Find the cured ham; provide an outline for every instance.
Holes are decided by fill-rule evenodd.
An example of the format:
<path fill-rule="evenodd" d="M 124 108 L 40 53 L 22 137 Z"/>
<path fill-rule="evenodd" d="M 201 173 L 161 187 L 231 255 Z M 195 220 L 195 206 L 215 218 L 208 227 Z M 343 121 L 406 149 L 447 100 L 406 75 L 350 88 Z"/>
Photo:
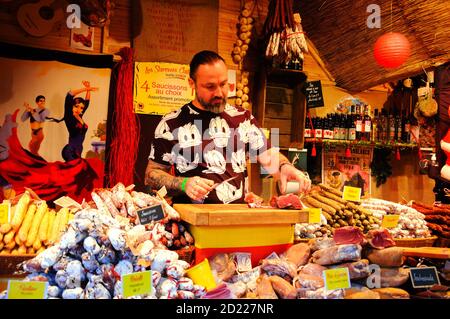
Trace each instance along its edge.
<path fill-rule="evenodd" d="M 337 245 L 348 244 L 357 244 L 361 245 L 365 243 L 365 238 L 362 232 L 358 227 L 350 226 L 346 226 L 334 230 L 334 240 Z"/>
<path fill-rule="evenodd" d="M 371 246 L 376 249 L 382 249 L 390 247 L 397 245 L 388 230 L 384 228 L 381 229 L 371 230 L 367 235 L 367 237 Z"/>
<path fill-rule="evenodd" d="M 270 205 L 275 208 L 281 208 L 281 209 L 285 208 L 300 209 L 304 208 L 303 204 L 301 203 L 300 198 L 296 195 L 291 193 L 291 194 L 282 195 L 277 197 L 277 196 L 272 197 L 271 202 L 270 200 Z"/>

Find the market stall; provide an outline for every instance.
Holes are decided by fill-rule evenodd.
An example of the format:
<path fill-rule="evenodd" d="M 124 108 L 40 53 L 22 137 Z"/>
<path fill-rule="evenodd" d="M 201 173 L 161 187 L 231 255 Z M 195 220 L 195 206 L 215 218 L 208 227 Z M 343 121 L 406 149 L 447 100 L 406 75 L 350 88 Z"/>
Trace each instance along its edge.
<path fill-rule="evenodd" d="M 5 1 L 0 8 L 0 67 L 4 72 L 0 85 L 0 299 L 450 299 L 450 160 L 450 62 L 448 5 L 438 0 L 372 4 L 361 1 L 294 1 L 290 0 L 102 1 L 75 1 L 69 6 L 52 1 Z"/>

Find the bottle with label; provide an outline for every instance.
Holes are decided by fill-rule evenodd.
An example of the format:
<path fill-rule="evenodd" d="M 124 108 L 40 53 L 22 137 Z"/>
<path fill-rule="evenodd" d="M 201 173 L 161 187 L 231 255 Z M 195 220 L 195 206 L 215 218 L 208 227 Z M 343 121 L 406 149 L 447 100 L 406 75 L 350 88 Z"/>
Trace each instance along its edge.
<path fill-rule="evenodd" d="M 379 120 L 378 109 L 374 109 L 374 115 L 372 123 L 372 138 L 371 140 L 375 142 L 379 141 Z"/>
<path fill-rule="evenodd" d="M 336 112 L 333 116 L 333 138 L 337 140 L 341 139 L 340 138 L 340 133 L 339 124 L 340 124 L 338 119 L 338 115 Z"/>
<path fill-rule="evenodd" d="M 400 112 L 396 112 L 395 121 L 395 130 L 396 134 L 395 139 L 396 141 L 401 142 L 402 124 L 401 116 Z"/>
<path fill-rule="evenodd" d="M 354 118 L 354 117 L 351 113 L 348 117 L 347 121 L 348 133 L 348 139 L 354 141 L 352 140 L 356 140 L 356 124 Z M 353 106 L 352 107 L 353 109 Z"/>
<path fill-rule="evenodd" d="M 395 141 L 396 135 L 396 126 L 395 115 L 394 111 L 391 111 L 388 116 L 388 121 L 389 131 L 388 140 L 391 141 Z"/>
<path fill-rule="evenodd" d="M 331 114 L 327 114 L 327 118 L 325 119 L 326 123 L 326 129 L 324 133 L 324 138 L 329 139 L 333 139 L 333 127 L 331 118 Z"/>
<path fill-rule="evenodd" d="M 348 133 L 346 125 L 346 118 L 344 114 L 340 114 L 339 118 L 340 120 L 339 128 L 340 132 L 340 139 L 342 140 L 346 140 L 348 137 Z"/>
<path fill-rule="evenodd" d="M 363 119 L 361 115 L 361 112 L 360 105 L 357 105 L 356 108 L 356 116 L 355 114 L 356 122 L 356 140 L 358 140 L 358 141 L 362 139 L 363 127 Z"/>
<path fill-rule="evenodd" d="M 408 112 L 406 110 L 405 114 L 406 112 L 404 119 L 403 136 L 403 142 L 408 143 L 412 142 L 411 141 L 410 124 L 410 120 Z"/>
<path fill-rule="evenodd" d="M 328 118 L 328 123 L 329 133 L 330 139 L 334 139 L 334 129 L 333 114 L 330 114 Z"/>
<path fill-rule="evenodd" d="M 366 105 L 364 107 L 364 120 L 363 139 L 367 141 L 370 141 L 371 139 L 372 121 L 372 120 L 369 114 L 369 107 L 370 106 Z"/>
<path fill-rule="evenodd" d="M 388 125 L 387 124 L 386 112 L 385 109 L 382 109 L 381 111 L 381 115 L 379 119 L 380 128 L 379 131 L 379 141 L 382 142 L 386 142 L 387 140 Z"/>
<path fill-rule="evenodd" d="M 316 119 L 316 123 L 315 128 L 316 138 L 321 139 L 323 138 L 322 121 L 320 117 L 317 117 Z"/>
<path fill-rule="evenodd" d="M 305 124 L 304 137 L 306 138 L 310 138 L 312 137 L 310 121 L 308 117 L 306 117 Z"/>

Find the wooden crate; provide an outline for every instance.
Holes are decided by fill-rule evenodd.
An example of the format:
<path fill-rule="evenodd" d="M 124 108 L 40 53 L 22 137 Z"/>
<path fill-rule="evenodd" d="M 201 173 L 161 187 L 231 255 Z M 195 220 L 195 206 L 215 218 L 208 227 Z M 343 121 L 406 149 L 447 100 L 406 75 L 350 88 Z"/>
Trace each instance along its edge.
<path fill-rule="evenodd" d="M 421 238 L 401 239 L 395 239 L 394 237 L 394 241 L 395 241 L 397 246 L 402 247 L 432 247 L 437 238 L 437 236 L 433 236 L 431 237 L 425 238 Z"/>

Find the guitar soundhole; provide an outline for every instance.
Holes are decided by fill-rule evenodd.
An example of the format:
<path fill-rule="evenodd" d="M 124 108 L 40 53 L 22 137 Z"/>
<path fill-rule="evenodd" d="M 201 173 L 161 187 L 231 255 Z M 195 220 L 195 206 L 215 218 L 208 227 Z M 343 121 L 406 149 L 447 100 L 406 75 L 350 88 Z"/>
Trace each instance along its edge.
<path fill-rule="evenodd" d="M 51 20 L 54 16 L 54 12 L 52 8 L 48 6 L 44 6 L 40 8 L 39 13 L 42 18 L 46 20 Z"/>

